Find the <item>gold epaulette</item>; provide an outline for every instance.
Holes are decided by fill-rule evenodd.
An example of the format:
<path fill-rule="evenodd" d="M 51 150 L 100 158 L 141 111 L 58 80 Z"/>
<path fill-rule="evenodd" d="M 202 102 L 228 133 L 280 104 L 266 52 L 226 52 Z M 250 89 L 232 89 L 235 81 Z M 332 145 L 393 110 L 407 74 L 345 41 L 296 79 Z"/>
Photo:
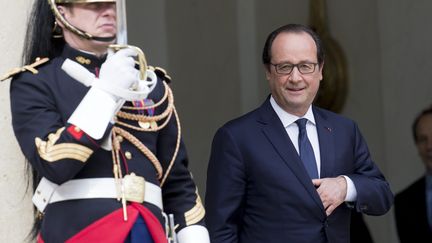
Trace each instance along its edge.
<path fill-rule="evenodd" d="M 49 61 L 49 58 L 45 57 L 46 58 L 40 58 L 38 57 L 34 63 L 21 67 L 17 67 L 12 69 L 0 78 L 0 81 L 3 81 L 19 73 L 26 71 L 28 71 L 34 74 L 36 74 L 39 72 L 35 68 Z"/>
<path fill-rule="evenodd" d="M 166 70 L 160 67 L 158 67 L 148 66 L 149 69 L 153 71 L 160 77 L 164 80 L 167 82 L 165 83 L 171 83 L 171 77 L 167 74 Z"/>

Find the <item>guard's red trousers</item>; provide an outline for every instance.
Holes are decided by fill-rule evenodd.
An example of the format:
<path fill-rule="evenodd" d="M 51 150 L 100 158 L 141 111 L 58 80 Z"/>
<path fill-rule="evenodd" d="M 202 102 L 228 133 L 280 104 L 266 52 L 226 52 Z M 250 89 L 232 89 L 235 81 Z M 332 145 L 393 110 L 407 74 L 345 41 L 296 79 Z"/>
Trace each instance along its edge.
<path fill-rule="evenodd" d="M 149 210 L 139 203 L 131 203 L 127 208 L 128 220 L 124 222 L 122 208 L 121 208 L 102 218 L 85 228 L 77 234 L 66 241 L 68 243 L 94 242 L 115 243 L 120 243 L 124 242 L 131 230 L 139 214 L 141 215 L 144 220 L 153 239 L 154 243 L 167 243 L 167 241 L 164 230 L 158 219 Z M 37 239 L 37 243 L 44 243 L 40 233 Z"/>

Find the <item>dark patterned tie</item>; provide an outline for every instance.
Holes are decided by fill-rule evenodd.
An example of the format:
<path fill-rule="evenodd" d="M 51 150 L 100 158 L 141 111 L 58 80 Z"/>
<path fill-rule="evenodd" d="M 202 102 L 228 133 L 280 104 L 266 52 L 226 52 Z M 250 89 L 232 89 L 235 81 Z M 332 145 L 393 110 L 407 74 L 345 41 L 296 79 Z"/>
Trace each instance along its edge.
<path fill-rule="evenodd" d="M 427 204 L 426 209 L 427 207 L 428 220 L 431 231 L 432 229 L 432 180 L 429 180 L 428 175 L 426 178 L 426 196 Z"/>
<path fill-rule="evenodd" d="M 296 121 L 296 125 L 297 124 L 299 128 L 299 132 L 298 141 L 300 157 L 309 175 L 312 179 L 317 179 L 318 175 L 317 166 L 314 154 L 313 149 L 307 135 L 306 127 L 307 119 L 305 118 L 301 118 Z"/>

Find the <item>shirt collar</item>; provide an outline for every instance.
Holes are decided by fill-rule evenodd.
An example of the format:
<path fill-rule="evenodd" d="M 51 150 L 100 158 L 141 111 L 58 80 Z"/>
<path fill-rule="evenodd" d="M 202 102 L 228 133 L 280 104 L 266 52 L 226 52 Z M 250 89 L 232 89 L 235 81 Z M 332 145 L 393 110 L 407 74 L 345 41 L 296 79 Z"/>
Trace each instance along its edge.
<path fill-rule="evenodd" d="M 291 114 L 282 109 L 277 103 L 273 97 L 273 96 L 270 97 L 270 101 L 272 108 L 273 108 L 280 119 L 284 127 L 287 127 L 293 123 L 300 118 L 305 118 L 310 122 L 316 126 L 315 121 L 312 109 L 312 105 L 310 105 L 305 115 L 301 117 Z"/>

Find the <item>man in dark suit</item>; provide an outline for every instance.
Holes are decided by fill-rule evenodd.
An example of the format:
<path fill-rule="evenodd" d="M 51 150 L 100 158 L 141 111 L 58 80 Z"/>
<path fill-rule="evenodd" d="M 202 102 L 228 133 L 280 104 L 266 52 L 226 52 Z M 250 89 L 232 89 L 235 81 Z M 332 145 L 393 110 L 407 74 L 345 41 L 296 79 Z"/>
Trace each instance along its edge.
<path fill-rule="evenodd" d="M 271 90 L 271 94 L 259 108 L 226 124 L 217 131 L 213 141 L 208 170 L 206 202 L 207 217 L 206 222 L 209 229 L 212 243 L 229 242 L 260 243 L 264 242 L 281 243 L 325 243 L 350 242 L 350 220 L 351 210 L 373 215 L 384 215 L 393 204 L 393 195 L 387 182 L 377 166 L 372 160 L 366 144 L 355 122 L 341 116 L 312 105 L 320 84 L 324 62 L 324 55 L 320 39 L 311 29 L 302 25 L 291 24 L 279 28 L 268 36 L 263 53 L 263 62 Z"/>
<path fill-rule="evenodd" d="M 401 243 L 422 242 L 432 242 L 432 106 L 420 113 L 415 120 L 412 127 L 413 136 L 419 154 L 424 164 L 426 173 L 411 185 L 396 195 L 395 200 L 395 216 L 398 235 Z"/>

